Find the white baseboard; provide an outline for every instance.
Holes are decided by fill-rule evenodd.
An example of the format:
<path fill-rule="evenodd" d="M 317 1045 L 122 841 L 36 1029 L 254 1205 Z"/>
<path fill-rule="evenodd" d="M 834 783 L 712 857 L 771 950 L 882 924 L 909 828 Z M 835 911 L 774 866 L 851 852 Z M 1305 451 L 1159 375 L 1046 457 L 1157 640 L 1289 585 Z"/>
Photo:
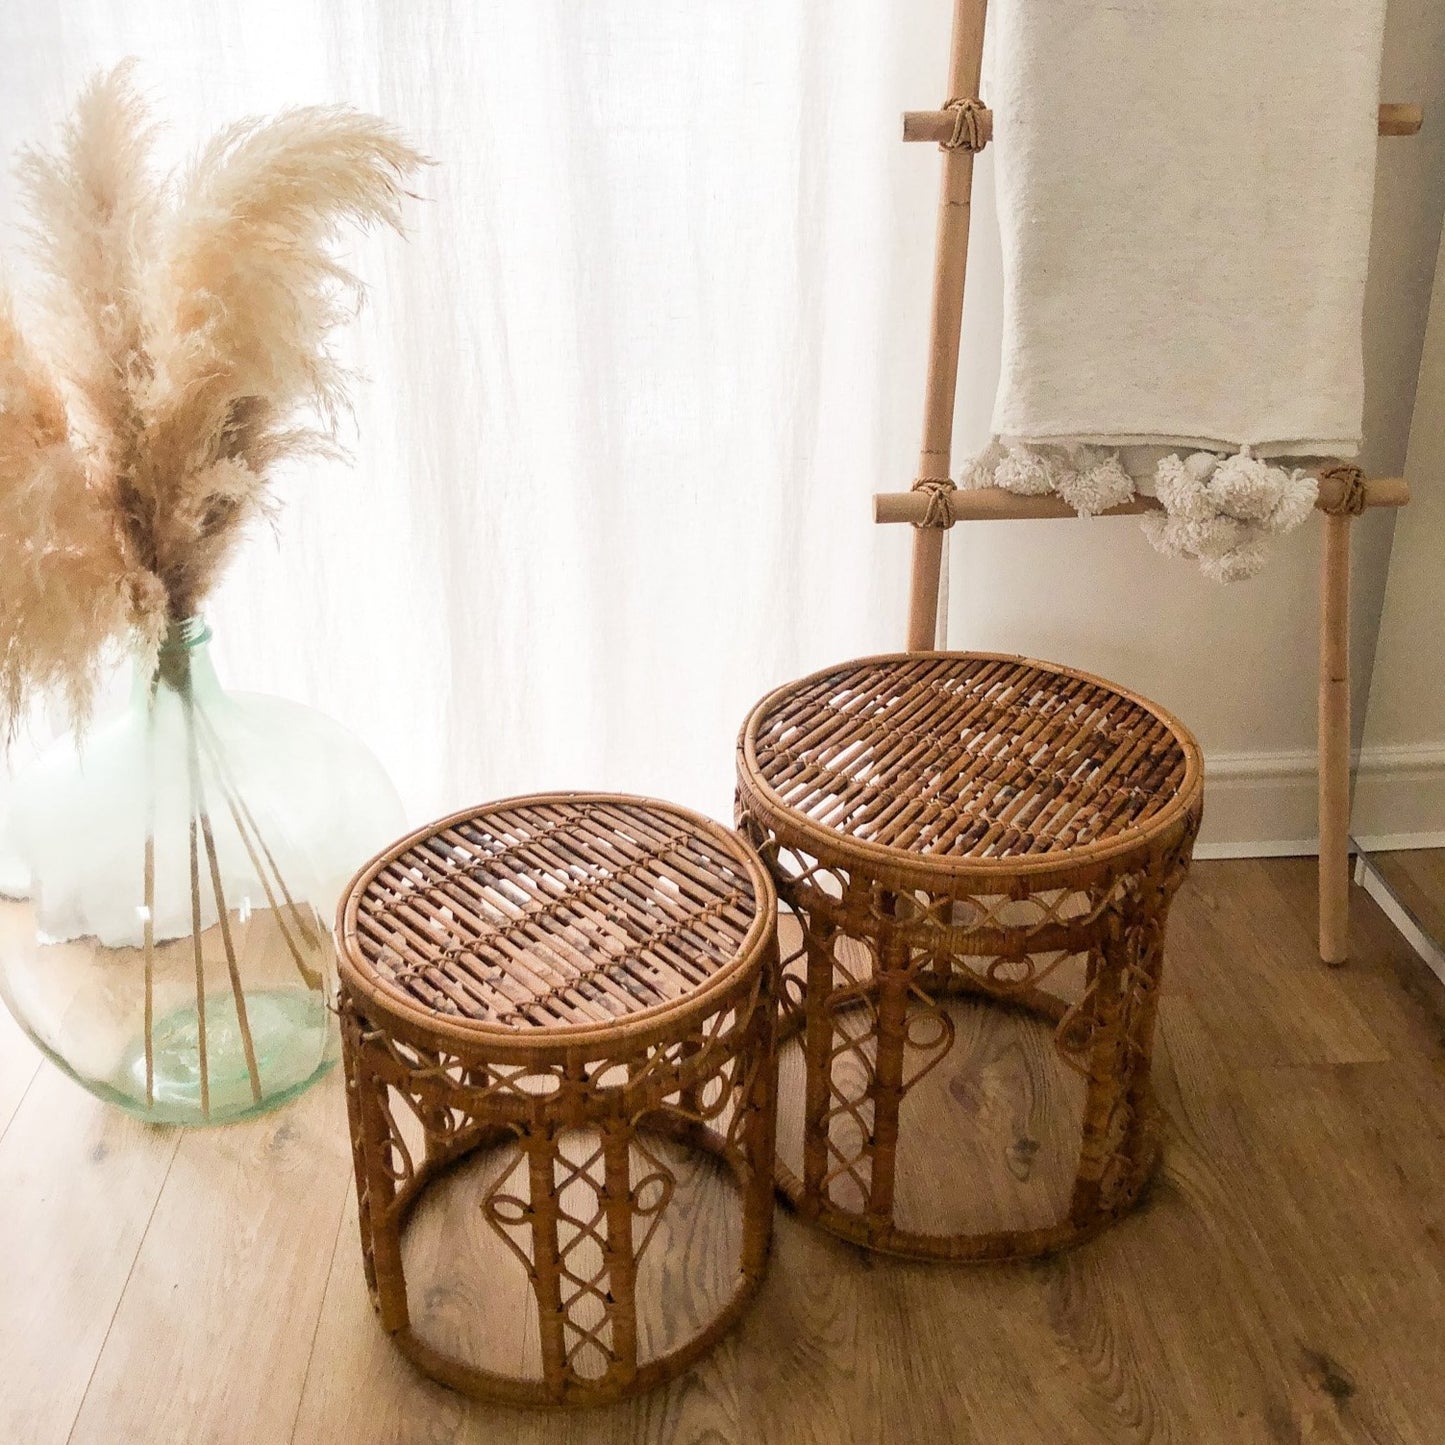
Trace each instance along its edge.
<path fill-rule="evenodd" d="M 1317 851 L 1317 770 L 1314 750 L 1266 753 L 1224 753 L 1207 755 L 1205 817 L 1196 856 L 1203 858 L 1314 855 Z M 1355 834 L 1364 846 L 1376 850 L 1445 845 L 1445 744 L 1367 748 L 1356 761 Z"/>
<path fill-rule="evenodd" d="M 1380 840 L 1375 847 L 1434 847 L 1445 832 L 1445 746 L 1436 744 L 1366 748 L 1357 771 L 1352 821 L 1353 831 L 1362 839 Z"/>
<path fill-rule="evenodd" d="M 1360 851 L 1369 854 L 1408 850 L 1445 848 L 1445 830 L 1399 833 L 1361 833 L 1355 836 L 1355 841 Z"/>
<path fill-rule="evenodd" d="M 1264 753 L 1218 753 L 1205 756 L 1205 811 L 1196 857 L 1204 858 L 1311 855 L 1317 852 L 1316 754 L 1312 751 Z"/>
<path fill-rule="evenodd" d="M 1312 837 L 1296 839 L 1202 839 L 1196 843 L 1193 856 L 1200 860 L 1219 859 L 1316 856 L 1318 849 L 1318 839 Z"/>

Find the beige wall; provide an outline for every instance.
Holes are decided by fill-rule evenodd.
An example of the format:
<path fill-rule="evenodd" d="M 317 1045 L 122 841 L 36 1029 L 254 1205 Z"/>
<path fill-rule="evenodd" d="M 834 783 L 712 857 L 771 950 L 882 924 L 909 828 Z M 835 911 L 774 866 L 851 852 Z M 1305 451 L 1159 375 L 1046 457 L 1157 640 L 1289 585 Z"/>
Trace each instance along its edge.
<path fill-rule="evenodd" d="M 1415 496 L 1396 524 L 1361 753 L 1354 822 L 1356 835 L 1378 846 L 1445 845 L 1445 620 L 1445 437 L 1445 252 L 1441 251 L 1417 391 L 1406 469 Z"/>
<path fill-rule="evenodd" d="M 1262 577 L 1226 588 L 1203 580 L 1191 566 L 1156 556 L 1132 521 L 1116 520 L 964 525 L 952 532 L 949 645 L 1025 652 L 1086 667 L 1141 690 L 1178 712 L 1201 737 L 1211 769 L 1204 839 L 1229 851 L 1292 850 L 1314 836 L 1317 527 L 1311 523 L 1284 542 Z M 1365 467 L 1374 474 L 1399 474 L 1403 464 L 1431 281 L 1445 200 L 1445 5 L 1439 0 L 1393 0 L 1389 10 L 1383 90 L 1386 99 L 1423 102 L 1428 119 L 1422 136 L 1381 141 L 1365 337 L 1367 382 Z M 1393 520 L 1376 514 L 1357 526 L 1354 623 L 1356 698 L 1365 699 Z M 965 322 L 966 356 L 985 381 L 961 400 L 959 446 L 975 446 L 986 436 L 1000 329 L 996 298 L 970 291 Z M 981 207 L 975 238 L 982 274 L 995 273 L 986 252 L 997 245 L 992 217 Z"/>

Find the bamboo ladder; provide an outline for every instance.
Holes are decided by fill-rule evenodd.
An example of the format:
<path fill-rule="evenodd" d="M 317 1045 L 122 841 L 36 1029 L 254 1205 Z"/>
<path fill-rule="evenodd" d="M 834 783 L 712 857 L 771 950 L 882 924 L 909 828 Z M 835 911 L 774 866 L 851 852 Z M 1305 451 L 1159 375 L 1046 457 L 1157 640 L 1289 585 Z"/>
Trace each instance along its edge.
<path fill-rule="evenodd" d="M 910 492 L 875 495 L 875 522 L 914 524 L 907 648 L 914 652 L 935 647 L 944 535 L 956 522 L 1073 517 L 1075 512 L 1057 495 L 1018 496 L 998 488 L 956 491 L 950 483 L 952 440 L 975 153 L 992 138 L 992 113 L 978 103 L 987 0 L 955 0 L 948 81 L 948 106 L 903 115 L 903 140 L 938 142 L 944 149 L 923 431 L 917 480 Z M 1403 478 L 1365 479 L 1353 467 L 1343 466 L 1322 471 L 1318 507 L 1324 514 L 1320 579 L 1319 646 L 1319 953 L 1325 963 L 1342 965 L 1348 954 L 1350 757 L 1349 580 L 1352 521 L 1366 507 L 1400 507 L 1410 498 Z M 1383 136 L 1414 136 L 1422 126 L 1421 107 L 1389 103 L 1379 108 L 1379 133 Z M 1153 497 L 1138 496 L 1100 515 L 1130 515 L 1160 508 Z"/>

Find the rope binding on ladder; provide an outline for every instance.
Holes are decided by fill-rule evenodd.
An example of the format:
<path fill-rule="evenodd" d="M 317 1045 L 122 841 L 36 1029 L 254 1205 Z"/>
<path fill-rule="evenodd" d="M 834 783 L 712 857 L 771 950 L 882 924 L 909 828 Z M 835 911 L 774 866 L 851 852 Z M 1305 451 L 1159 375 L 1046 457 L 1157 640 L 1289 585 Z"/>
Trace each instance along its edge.
<path fill-rule="evenodd" d="M 954 524 L 948 501 L 949 496 L 957 490 L 955 483 L 949 478 L 925 478 L 916 480 L 911 487 L 912 491 L 925 493 L 928 499 L 927 510 L 922 520 L 914 523 L 915 527 L 941 529 L 948 529 Z"/>
<path fill-rule="evenodd" d="M 1328 515 L 1358 517 L 1367 507 L 1367 493 L 1365 475 L 1360 468 L 1350 463 L 1341 463 L 1319 472 L 1321 485 L 1328 482 L 1339 483 L 1342 495 L 1334 503 L 1323 507 Z"/>
<path fill-rule="evenodd" d="M 972 98 L 954 98 L 947 101 L 942 109 L 953 113 L 954 120 L 953 131 L 950 137 L 940 142 L 940 149 L 946 151 L 964 149 L 972 153 L 980 152 L 987 143 L 982 119 L 988 112 L 980 100 Z"/>

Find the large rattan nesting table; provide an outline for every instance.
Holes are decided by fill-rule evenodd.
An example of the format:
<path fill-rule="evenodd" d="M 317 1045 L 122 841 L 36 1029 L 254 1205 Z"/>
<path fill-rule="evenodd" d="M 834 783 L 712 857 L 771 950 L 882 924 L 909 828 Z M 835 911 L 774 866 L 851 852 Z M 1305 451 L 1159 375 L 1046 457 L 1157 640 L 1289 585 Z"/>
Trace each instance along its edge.
<path fill-rule="evenodd" d="M 611 795 L 554 794 L 512 800 L 449 817 L 408 837 L 357 875 L 341 904 L 338 928 L 342 1037 L 366 1276 L 382 1324 L 423 1371 L 475 1395 L 519 1403 L 594 1404 L 653 1386 L 685 1368 L 732 1324 L 761 1279 L 770 1243 L 773 1197 L 775 893 L 755 854 L 729 829 L 668 804 Z M 521 1272 L 515 1319 L 531 1318 L 531 1375 L 508 1356 L 489 1369 L 413 1325 L 404 1237 L 424 1192 L 483 1151 L 502 1151 L 504 1164 L 473 1192 L 445 1245 L 439 1298 L 451 1288 L 445 1272 L 491 1241 L 493 1257 L 472 1314 L 498 1308 L 504 1268 Z M 666 1287 L 680 1176 L 710 1155 L 732 1188 L 731 1260 L 709 1260 L 706 1274 L 723 1278 L 711 1317 L 685 1320 L 684 1338 L 656 1349 L 638 1313 L 643 1273 Z"/>
<path fill-rule="evenodd" d="M 781 1084 L 778 1183 L 804 1216 L 855 1242 L 894 1253 L 959 1259 L 1029 1255 L 1060 1247 L 1097 1231 L 1136 1201 L 1157 1155 L 1156 1117 L 1148 1076 L 1168 906 L 1187 869 L 1203 805 L 1201 753 L 1184 726 L 1156 706 L 1087 674 L 1011 656 L 923 653 L 870 658 L 826 670 L 772 692 L 749 715 L 739 742 L 737 816 L 801 927 L 801 943 L 783 959 L 781 1036 L 803 1061 Z M 939 1116 L 910 1112 L 922 1080 L 944 1072 L 956 1034 L 949 995 L 1009 1005 L 1044 1019 L 1055 1060 L 1078 1081 L 1077 1158 L 1054 1218 L 997 1221 L 985 1229 L 940 1228 L 929 1212 L 977 1187 L 933 1134 Z"/>

